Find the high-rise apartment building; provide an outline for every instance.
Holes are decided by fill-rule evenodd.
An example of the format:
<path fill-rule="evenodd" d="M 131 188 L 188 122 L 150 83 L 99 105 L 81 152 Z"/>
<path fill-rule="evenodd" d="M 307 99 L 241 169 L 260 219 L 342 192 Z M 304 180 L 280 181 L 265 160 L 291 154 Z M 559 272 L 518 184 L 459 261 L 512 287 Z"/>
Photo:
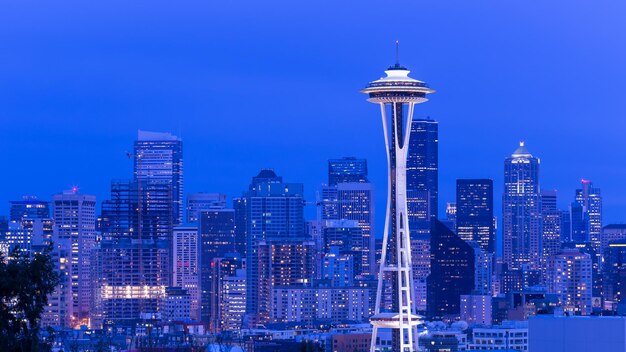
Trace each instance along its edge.
<path fill-rule="evenodd" d="M 75 187 L 74 189 L 54 195 L 52 201 L 55 237 L 61 240 L 67 240 L 71 247 L 66 249 L 70 253 L 72 294 L 71 301 L 66 303 L 73 305 L 73 313 L 77 323 L 87 324 L 91 307 L 92 295 L 91 260 L 96 238 L 95 226 L 96 222 L 96 196 L 80 194 Z"/>
<path fill-rule="evenodd" d="M 206 299 L 209 308 L 202 311 L 209 317 L 205 321 L 209 322 L 209 327 L 212 332 L 219 332 L 227 330 L 237 330 L 242 328 L 243 318 L 245 311 L 245 300 L 242 301 L 241 295 L 245 296 L 245 276 L 241 278 L 241 271 L 245 269 L 245 259 L 238 253 L 226 253 L 221 257 L 213 258 L 209 265 L 210 271 L 210 286 L 204 295 Z M 244 282 L 243 291 L 240 284 Z M 236 300 L 229 303 L 230 299 Z M 225 323 L 229 326 L 225 328 Z"/>
<path fill-rule="evenodd" d="M 199 233 L 198 228 L 194 226 L 180 226 L 174 228 L 171 245 L 172 249 L 172 286 L 182 288 L 188 292 L 190 300 L 190 318 L 196 321 L 200 319 L 201 290 L 200 285 L 200 277 L 201 239 Z"/>
<path fill-rule="evenodd" d="M 580 252 L 577 248 L 566 248 L 560 253 L 552 257 L 549 263 L 550 270 L 548 284 L 549 292 L 557 295 L 560 303 L 564 311 L 569 312 L 574 315 L 590 315 L 592 311 L 592 260 L 589 254 Z"/>
<path fill-rule="evenodd" d="M 456 233 L 461 239 L 478 243 L 483 251 L 491 253 L 495 253 L 495 234 L 493 204 L 493 181 L 489 179 L 459 179 L 456 183 Z"/>
<path fill-rule="evenodd" d="M 144 181 L 157 182 L 166 184 L 171 187 L 172 220 L 175 226 L 182 223 L 184 206 L 183 201 L 183 150 L 182 141 L 177 137 L 169 133 L 149 132 L 139 130 L 138 137 L 134 144 L 134 179 L 141 184 Z"/>
<path fill-rule="evenodd" d="M 280 287 L 301 286 L 310 285 L 315 275 L 315 242 L 301 239 L 276 239 L 261 241 L 258 244 L 258 255 L 257 259 L 258 267 L 258 283 L 257 287 L 258 311 L 257 315 L 259 323 L 266 323 L 270 321 L 270 317 L 274 297 L 273 290 Z"/>
<path fill-rule="evenodd" d="M 509 269 L 520 269 L 525 266 L 530 269 L 538 269 L 541 264 L 541 212 L 539 192 L 539 159 L 530 154 L 522 141 L 520 145 L 510 157 L 506 158 L 504 165 L 503 225 L 503 238 L 504 242 L 503 257 Z"/>
<path fill-rule="evenodd" d="M 234 275 L 223 277 L 221 282 L 220 297 L 220 324 L 219 324 L 221 331 L 240 331 L 243 325 L 243 321 L 246 311 L 246 269 L 237 269 Z"/>

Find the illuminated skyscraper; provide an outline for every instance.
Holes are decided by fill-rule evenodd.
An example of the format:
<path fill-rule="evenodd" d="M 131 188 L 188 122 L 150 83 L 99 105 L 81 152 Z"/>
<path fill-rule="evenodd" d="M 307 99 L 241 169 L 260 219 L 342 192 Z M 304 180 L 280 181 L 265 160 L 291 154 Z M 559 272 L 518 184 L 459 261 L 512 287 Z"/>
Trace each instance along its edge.
<path fill-rule="evenodd" d="M 548 262 L 551 257 L 559 253 L 561 249 L 561 240 L 562 212 L 557 207 L 557 194 L 556 190 L 543 190 L 541 191 L 542 237 L 542 252 L 544 273 Z"/>
<path fill-rule="evenodd" d="M 260 311 L 259 284 L 260 280 L 259 264 L 259 246 L 261 242 L 273 240 L 290 240 L 303 237 L 305 233 L 304 212 L 303 185 L 299 183 L 286 183 L 271 170 L 266 169 L 260 171 L 258 175 L 253 178 L 248 190 L 237 204 L 237 212 L 245 210 L 246 229 L 245 233 L 247 237 L 246 242 L 247 287 L 246 308 L 250 323 L 254 323 L 254 319 L 262 319 L 267 317 L 267 312 Z"/>
<path fill-rule="evenodd" d="M 334 186 L 324 187 L 322 190 L 322 199 L 320 200 L 321 210 L 321 219 L 325 221 L 330 220 L 351 220 L 355 221 L 361 229 L 361 234 L 360 238 L 352 238 L 352 249 L 358 253 L 355 259 L 355 264 L 358 268 L 357 275 L 364 274 L 373 274 L 375 271 L 375 258 L 374 213 L 374 194 L 373 185 L 368 182 L 352 182 L 350 183 L 339 183 Z"/>
<path fill-rule="evenodd" d="M 95 286 L 94 303 L 92 322 L 96 321 L 95 325 L 126 324 L 132 326 L 145 317 L 158 313 L 160 299 L 165 293 L 165 288 L 170 285 L 170 275 L 172 271 L 171 239 L 173 228 L 172 213 L 171 185 L 165 182 L 114 180 L 111 184 L 111 199 L 103 202 L 100 226 L 103 240 L 96 247 L 96 258 L 93 268 L 92 276 Z"/>
<path fill-rule="evenodd" d="M 328 181 L 329 186 L 334 186 L 340 183 L 350 183 L 369 182 L 367 178 L 368 173 L 367 166 L 367 161 L 364 159 L 358 159 L 354 157 L 346 157 L 339 159 L 330 159 L 328 162 Z"/>
<path fill-rule="evenodd" d="M 483 251 L 491 253 L 495 253 L 495 233 L 493 207 L 493 181 L 489 179 L 459 179 L 456 183 L 456 232 L 459 237 L 466 241 L 472 241 L 478 243 Z"/>
<path fill-rule="evenodd" d="M 234 213 L 234 209 L 219 209 L 215 210 L 203 212 L 200 219 L 200 235 L 201 281 L 201 317 L 202 321 L 208 322 L 213 313 L 211 312 L 212 306 L 210 303 L 211 295 L 211 288 L 214 282 L 212 263 L 215 258 L 223 257 L 227 253 L 234 252 L 235 246 L 235 234 Z M 236 255 L 241 256 L 241 254 Z"/>
<path fill-rule="evenodd" d="M 504 165 L 503 223 L 503 237 L 504 243 L 503 258 L 509 269 L 520 269 L 525 266 L 531 269 L 539 269 L 541 262 L 541 213 L 539 191 L 539 159 L 530 154 L 522 141 L 520 145 L 510 157 L 506 158 Z"/>
<path fill-rule="evenodd" d="M 600 188 L 594 187 L 591 181 L 587 180 L 581 180 L 582 187 L 576 190 L 576 196 L 575 203 L 580 205 L 582 212 L 582 231 L 586 232 L 585 236 L 586 240 L 585 242 L 590 242 L 598 255 L 600 255 L 601 238 L 602 228 L 602 198 Z"/>
<path fill-rule="evenodd" d="M 183 203 L 183 156 L 182 141 L 177 137 L 169 133 L 148 132 L 139 130 L 138 137 L 134 144 L 134 179 L 140 181 L 160 182 L 170 185 L 171 189 L 172 209 L 172 218 L 175 226 L 182 223 L 184 206 Z"/>
<path fill-rule="evenodd" d="M 388 208 L 386 214 L 383 245 L 375 310 L 375 314 L 371 319 L 373 330 L 371 342 L 371 351 L 378 351 L 377 340 L 379 329 L 392 329 L 392 350 L 402 352 L 417 351 L 417 327 L 421 318 L 416 314 L 413 270 L 412 270 L 410 234 L 407 207 L 407 157 L 411 139 L 411 129 L 415 105 L 427 101 L 426 94 L 434 92 L 425 83 L 408 77 L 410 71 L 397 62 L 385 72 L 387 76 L 371 82 L 361 91 L 369 96 L 368 101 L 380 105 L 388 160 Z M 389 272 L 392 278 L 391 283 L 393 293 L 392 308 L 390 312 L 381 312 L 381 302 L 384 278 Z"/>
<path fill-rule="evenodd" d="M 53 208 L 54 230 L 56 238 L 63 240 L 67 240 L 71 247 L 66 249 L 70 254 L 71 262 L 71 278 L 73 313 L 77 323 L 82 322 L 85 326 L 89 315 L 92 298 L 91 261 L 92 250 L 95 246 L 96 235 L 95 230 L 95 215 L 96 197 L 92 195 L 85 195 L 78 193 L 77 187 L 53 196 L 52 204 Z"/>
<path fill-rule="evenodd" d="M 549 264 L 550 272 L 548 283 L 548 288 L 549 292 L 557 295 L 564 311 L 579 315 L 590 315 L 592 310 L 592 260 L 589 254 L 580 252 L 577 248 L 566 248 L 560 253 L 551 257 Z"/>
<path fill-rule="evenodd" d="M 437 219 L 438 209 L 438 123 L 430 119 L 414 119 L 410 125 L 410 138 L 408 142 L 408 152 L 406 166 L 406 181 L 409 225 L 412 233 L 429 233 L 432 219 Z"/>
<path fill-rule="evenodd" d="M 200 320 L 200 300 L 201 296 L 200 281 L 200 260 L 201 254 L 200 249 L 200 235 L 197 227 L 193 226 L 180 226 L 174 228 L 173 233 L 171 247 L 172 245 L 172 286 L 182 288 L 186 290 L 190 297 L 190 315 L 191 319 Z"/>

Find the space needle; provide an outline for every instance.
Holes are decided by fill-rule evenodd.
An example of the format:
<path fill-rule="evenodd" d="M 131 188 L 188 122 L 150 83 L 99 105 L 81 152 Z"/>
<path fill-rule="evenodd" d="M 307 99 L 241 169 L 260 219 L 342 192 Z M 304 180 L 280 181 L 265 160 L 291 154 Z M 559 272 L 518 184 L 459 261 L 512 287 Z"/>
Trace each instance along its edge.
<path fill-rule="evenodd" d="M 389 170 L 387 207 L 381 261 L 379 271 L 375 311 L 370 320 L 373 327 L 370 352 L 379 351 L 376 341 L 380 329 L 392 329 L 392 351 L 410 352 L 417 351 L 418 347 L 417 325 L 422 322 L 422 317 L 416 314 L 415 296 L 411 256 L 409 224 L 407 214 L 406 179 L 406 166 L 411 126 L 415 105 L 427 101 L 426 95 L 435 92 L 423 82 L 409 77 L 410 71 L 398 62 L 398 42 L 396 42 L 396 63 L 385 71 L 386 76 L 371 82 L 361 92 L 369 95 L 367 101 L 380 105 Z M 381 305 L 383 282 L 386 277 L 391 277 L 392 297 L 391 311 L 381 311 Z"/>

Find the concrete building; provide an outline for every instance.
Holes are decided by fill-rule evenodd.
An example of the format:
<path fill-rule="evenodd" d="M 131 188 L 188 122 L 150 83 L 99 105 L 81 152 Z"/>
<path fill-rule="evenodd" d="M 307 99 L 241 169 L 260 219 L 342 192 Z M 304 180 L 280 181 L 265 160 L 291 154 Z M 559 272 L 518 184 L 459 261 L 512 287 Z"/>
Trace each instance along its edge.
<path fill-rule="evenodd" d="M 190 318 L 196 320 L 200 320 L 200 262 L 199 258 L 200 250 L 200 245 L 198 228 L 193 226 L 180 226 L 174 228 L 172 239 L 172 285 L 186 290 L 190 297 Z"/>
<path fill-rule="evenodd" d="M 191 297 L 185 289 L 178 287 L 166 287 L 164 296 L 161 299 L 160 305 L 161 319 L 166 322 L 177 321 L 186 321 L 190 319 L 191 313 Z"/>
<path fill-rule="evenodd" d="M 468 345 L 468 350 L 487 350 L 510 351 L 529 351 L 529 329 L 527 321 L 506 321 L 501 324 L 490 327 L 479 327 L 473 328 L 470 341 Z"/>
<path fill-rule="evenodd" d="M 470 324 L 476 324 L 486 326 L 492 325 L 492 299 L 491 295 L 462 295 L 460 305 L 461 308 L 460 319 L 465 321 Z"/>
<path fill-rule="evenodd" d="M 581 253 L 578 249 L 572 248 L 568 248 L 551 258 L 549 264 L 549 270 L 548 291 L 558 296 L 564 311 L 577 315 L 589 315 L 592 311 L 592 259 L 588 253 Z"/>
<path fill-rule="evenodd" d="M 279 287 L 272 290 L 272 304 L 270 320 L 274 322 L 294 322 L 314 320 L 327 320 L 335 322 L 350 321 L 366 321 L 369 317 L 369 290 L 364 288 L 347 287 L 343 288 L 325 287 Z"/>
<path fill-rule="evenodd" d="M 92 252 L 95 246 L 96 236 L 95 226 L 96 222 L 96 197 L 91 195 L 85 195 L 78 193 L 77 187 L 59 194 L 54 195 L 52 201 L 52 210 L 54 222 L 53 230 L 56 238 L 63 240 L 68 240 L 72 273 L 71 278 L 72 293 L 70 302 L 73 306 L 73 315 L 77 324 L 88 325 L 92 296 L 91 262 Z"/>

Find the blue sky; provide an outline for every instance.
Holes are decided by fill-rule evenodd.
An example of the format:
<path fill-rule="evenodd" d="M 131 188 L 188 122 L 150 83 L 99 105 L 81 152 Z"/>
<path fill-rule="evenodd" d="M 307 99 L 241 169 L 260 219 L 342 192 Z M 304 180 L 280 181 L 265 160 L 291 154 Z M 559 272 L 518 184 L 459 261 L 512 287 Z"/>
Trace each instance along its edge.
<path fill-rule="evenodd" d="M 174 132 L 184 138 L 186 191 L 210 191 L 239 195 L 261 167 L 271 167 L 288 181 L 303 182 L 310 201 L 326 176 L 326 159 L 350 155 L 367 158 L 378 193 L 378 228 L 383 223 L 386 182 L 386 164 L 379 112 L 358 90 L 381 74 L 394 60 L 394 40 L 401 40 L 401 62 L 412 70 L 412 76 L 427 82 L 438 91 L 416 111 L 416 117 L 430 116 L 440 122 L 440 204 L 454 200 L 454 183 L 457 178 L 486 177 L 494 179 L 499 217 L 504 158 L 524 139 L 530 152 L 541 158 L 541 187 L 558 189 L 562 207 L 571 201 L 581 178 L 591 179 L 604 193 L 605 223 L 626 221 L 626 155 L 625 150 L 626 84 L 626 3 L 617 1 L 314 1 L 111 1 L 17 2 L 5 3 L 0 14 L 0 151 L 1 175 L 0 214 L 8 214 L 8 201 L 30 193 L 44 198 L 75 185 L 101 199 L 107 198 L 110 179 L 130 177 L 133 163 L 125 158 L 138 129 Z"/>

